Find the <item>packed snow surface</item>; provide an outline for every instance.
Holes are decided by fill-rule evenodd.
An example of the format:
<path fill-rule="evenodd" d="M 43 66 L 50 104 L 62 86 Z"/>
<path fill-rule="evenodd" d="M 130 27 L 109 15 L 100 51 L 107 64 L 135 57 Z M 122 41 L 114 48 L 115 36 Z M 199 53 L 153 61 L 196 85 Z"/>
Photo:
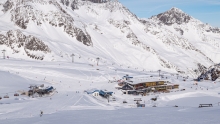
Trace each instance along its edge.
<path fill-rule="evenodd" d="M 173 90 L 169 93 L 151 93 L 147 96 L 138 95 L 138 96 L 124 94 L 119 90 L 115 89 L 118 83 L 113 81 L 120 79 L 127 74 L 131 76 L 140 77 L 151 80 L 161 79 L 158 76 L 158 72 L 138 70 L 117 65 L 101 64 L 98 67 L 95 62 L 93 66 L 89 65 L 91 64 L 78 62 L 81 59 L 76 59 L 74 63 L 68 62 L 54 62 L 32 61 L 11 58 L 9 59 L 1 59 L 0 66 L 0 96 L 3 97 L 8 94 L 9 98 L 4 98 L 0 100 L 0 119 L 1 123 L 18 123 L 16 124 L 31 123 L 47 124 L 54 123 L 80 123 L 84 124 L 89 123 L 119 123 L 117 124 L 126 123 L 161 123 L 174 124 L 179 123 L 183 124 L 187 123 L 191 124 L 198 123 L 209 123 L 216 124 L 220 122 L 218 115 L 220 108 L 218 104 L 220 101 L 220 95 L 218 94 L 220 90 L 220 81 L 212 82 L 210 81 L 198 82 L 198 85 L 192 85 L 196 82 L 190 78 L 183 82 L 183 78 L 180 74 L 177 80 L 177 75 L 169 72 L 161 72 L 162 75 L 167 77 L 171 83 L 179 84 L 181 88 Z M 50 96 L 38 97 L 34 98 L 22 95 L 18 96 L 14 96 L 14 93 L 21 91 L 27 91 L 30 85 L 42 85 L 55 87 L 58 93 L 55 93 Z M 116 101 L 108 101 L 107 99 L 100 97 L 95 97 L 85 92 L 86 91 L 91 91 L 94 89 L 112 91 Z M 135 103 L 134 98 L 140 98 L 142 99 L 141 103 L 145 104 L 146 108 L 137 108 Z M 213 107 L 202 108 L 198 108 L 199 104 L 213 104 Z M 152 102 L 150 99 L 158 96 L 158 101 Z M 43 116 L 40 118 L 40 111 L 43 111 Z M 125 99 L 129 103 L 122 104 Z M 158 107 L 151 107 L 155 105 Z M 183 91 L 180 89 L 186 89 Z"/>

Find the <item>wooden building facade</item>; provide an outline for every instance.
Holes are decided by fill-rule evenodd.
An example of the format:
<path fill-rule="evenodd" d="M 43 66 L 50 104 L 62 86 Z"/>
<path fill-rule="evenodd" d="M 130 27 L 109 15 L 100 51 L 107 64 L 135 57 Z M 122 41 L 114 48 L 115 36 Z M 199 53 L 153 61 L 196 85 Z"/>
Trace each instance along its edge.
<path fill-rule="evenodd" d="M 134 89 L 138 90 L 139 89 L 144 89 L 145 88 L 158 86 L 166 84 L 165 83 L 165 81 L 153 81 L 149 82 L 145 82 L 134 84 L 130 84 L 133 85 Z"/>
<path fill-rule="evenodd" d="M 167 84 L 167 81 L 151 81 L 149 82 L 145 81 L 145 82 L 133 84 L 131 83 L 127 83 L 120 89 L 122 90 L 124 94 L 135 94 L 133 95 L 143 94 L 143 95 L 150 92 L 155 91 L 159 91 L 157 92 L 164 91 L 164 92 L 174 89 L 178 89 L 179 87 L 179 85 L 177 84 Z"/>

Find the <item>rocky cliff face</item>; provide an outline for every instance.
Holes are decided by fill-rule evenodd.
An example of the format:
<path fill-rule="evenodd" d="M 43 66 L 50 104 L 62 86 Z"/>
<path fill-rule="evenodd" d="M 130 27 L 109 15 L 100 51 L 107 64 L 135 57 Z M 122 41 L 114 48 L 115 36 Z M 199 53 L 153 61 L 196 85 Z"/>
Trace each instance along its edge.
<path fill-rule="evenodd" d="M 3 8 L 5 8 L 1 11 L 6 12 L 12 8 L 14 4 L 11 0 L 8 0 L 4 3 Z"/>
<path fill-rule="evenodd" d="M 10 30 L 4 35 L 5 34 L 0 34 L 0 45 L 5 45 L 9 47 L 13 50 L 14 53 L 17 53 L 23 50 L 24 50 L 28 57 L 35 59 L 42 60 L 44 59 L 44 55 L 51 52 L 51 50 L 49 48 L 44 42 L 37 38 L 33 36 L 29 35 L 27 36 L 23 34 L 20 30 Z"/>
<path fill-rule="evenodd" d="M 216 81 L 220 76 L 220 64 L 218 64 L 211 66 L 208 68 L 207 68 L 203 66 L 203 68 L 199 63 L 198 67 L 199 66 L 198 70 L 195 70 L 201 72 L 199 77 L 198 78 L 198 79 L 202 79 Z"/>
<path fill-rule="evenodd" d="M 32 0 L 28 1 L 24 0 L 21 2 L 16 3 L 17 5 L 13 7 L 11 7 L 15 4 L 9 0 L 3 5 L 4 7 L 4 11 L 10 11 L 11 15 L 11 21 L 12 21 L 18 26 L 23 29 L 26 29 L 28 25 L 30 22 L 31 21 L 35 22 L 36 24 L 40 26 L 42 23 L 46 23 L 47 22 L 53 26 L 58 27 L 62 27 L 66 33 L 75 38 L 80 42 L 81 42 L 85 45 L 90 46 L 92 46 L 92 43 L 90 35 L 87 32 L 85 28 L 83 29 L 78 28 L 75 26 L 74 25 L 74 20 L 60 5 L 57 1 L 44 0 L 34 1 Z M 45 11 L 41 11 L 28 4 L 32 2 L 38 2 L 42 5 L 50 5 L 56 7 L 58 11 L 51 11 L 48 13 L 43 12 Z M 62 0 L 61 2 L 66 5 L 69 5 L 70 1 L 68 0 Z M 72 5 L 74 3 L 75 5 L 76 1 L 72 1 Z"/>
<path fill-rule="evenodd" d="M 170 10 L 163 13 L 161 13 L 155 16 L 151 17 L 153 20 L 153 18 L 159 21 L 159 23 L 161 23 L 167 25 L 178 24 L 188 23 L 191 18 L 190 16 L 185 13 L 181 10 L 177 8 L 171 8 Z"/>

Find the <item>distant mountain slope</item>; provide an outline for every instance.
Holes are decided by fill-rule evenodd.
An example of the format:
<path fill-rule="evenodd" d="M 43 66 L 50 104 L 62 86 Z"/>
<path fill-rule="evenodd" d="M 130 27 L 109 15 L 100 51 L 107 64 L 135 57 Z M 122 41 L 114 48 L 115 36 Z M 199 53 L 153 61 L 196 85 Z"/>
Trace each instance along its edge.
<path fill-rule="evenodd" d="M 90 63 L 95 63 L 97 56 L 101 59 L 100 64 L 117 64 L 129 68 L 135 68 L 141 71 L 146 70 L 156 70 L 161 69 L 172 72 L 177 72 L 192 76 L 199 76 L 194 70 L 198 68 L 198 63 L 206 67 L 220 62 L 220 32 L 219 28 L 214 28 L 195 19 L 178 8 L 172 8 L 166 12 L 153 16 L 149 19 L 145 20 L 139 18 L 120 3 L 114 0 L 99 1 L 69 0 L 23 0 L 19 1 L 7 0 L 2 0 L 0 6 L 1 11 L 0 14 L 0 49 L 6 49 L 6 54 L 12 57 L 18 58 L 29 59 L 33 55 L 35 59 L 49 61 L 67 61 L 71 62 L 72 58 L 71 55 L 74 54 L 82 58 L 77 62 Z M 37 47 L 35 42 L 32 43 L 34 48 L 30 49 L 27 54 L 25 46 L 19 47 L 19 42 L 25 42 L 25 39 L 19 40 L 24 34 L 25 38 L 30 37 L 37 39 Z M 15 45 L 10 45 L 4 41 L 10 37 L 5 34 L 12 31 L 17 32 L 22 35 L 15 35 L 13 41 Z"/>
<path fill-rule="evenodd" d="M 219 53 L 220 41 L 219 43 L 220 30 L 219 28 L 215 28 L 207 24 L 205 24 L 198 20 L 186 14 L 181 10 L 177 8 L 171 8 L 171 9 L 163 13 L 151 17 L 150 20 L 151 22 L 155 22 L 159 25 L 165 29 L 166 29 L 172 33 L 175 34 L 181 38 L 185 39 L 189 42 L 201 53 L 209 59 L 215 63 L 219 63 L 220 59 Z"/>

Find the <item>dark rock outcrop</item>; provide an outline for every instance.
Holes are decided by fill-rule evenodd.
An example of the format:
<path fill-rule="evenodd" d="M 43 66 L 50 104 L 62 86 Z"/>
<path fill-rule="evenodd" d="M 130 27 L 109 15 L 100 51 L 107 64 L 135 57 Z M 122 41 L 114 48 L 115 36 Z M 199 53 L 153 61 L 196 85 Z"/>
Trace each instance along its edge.
<path fill-rule="evenodd" d="M 77 37 L 76 38 L 77 40 L 88 46 L 93 45 L 91 43 L 91 39 L 90 35 L 86 32 L 86 35 L 81 29 L 77 28 L 76 27 L 75 32 Z"/>
<path fill-rule="evenodd" d="M 11 0 L 7 0 L 3 5 L 3 8 L 5 8 L 1 11 L 6 12 L 11 9 L 12 9 L 13 5 L 13 2 Z"/>
<path fill-rule="evenodd" d="M 33 51 L 44 51 L 46 54 L 46 52 L 50 52 L 50 51 L 47 45 L 45 45 L 42 41 L 37 38 L 33 36 L 30 35 L 26 37 L 25 44 L 24 45 L 25 49 L 27 49 Z"/>
<path fill-rule="evenodd" d="M 170 9 L 170 10 L 163 13 L 158 14 L 157 16 L 154 16 L 151 18 L 155 17 L 162 23 L 166 25 L 171 25 L 177 23 L 175 24 L 179 24 L 188 23 L 191 18 L 190 16 L 186 14 L 182 11 L 176 8 L 174 8 Z"/>
<path fill-rule="evenodd" d="M 1 34 L 0 35 L 0 45 L 6 44 L 7 38 L 7 37 Z"/>
<path fill-rule="evenodd" d="M 44 54 L 50 53 L 51 51 L 47 45 L 45 44 L 39 39 L 35 37 L 30 35 L 28 36 L 24 35 L 20 30 L 11 30 L 7 32 L 6 35 L 0 34 L 0 45 L 5 45 L 9 47 L 13 50 L 14 53 L 19 53 L 20 51 L 20 50 L 24 49 L 24 50 L 29 57 L 36 59 L 43 60 L 44 58 Z M 37 55 L 33 52 L 38 52 L 37 51 L 45 53 L 40 55 L 39 54 Z"/>
<path fill-rule="evenodd" d="M 61 0 L 61 3 L 64 5 L 69 6 L 70 2 L 69 0 Z"/>
<path fill-rule="evenodd" d="M 181 36 L 182 34 L 183 36 L 184 32 L 181 28 L 175 28 L 176 31 L 180 33 Z"/>
<path fill-rule="evenodd" d="M 217 80 L 220 76 L 220 64 L 215 64 L 217 65 L 214 65 L 210 67 L 207 69 L 202 67 L 201 69 L 201 65 L 198 69 L 198 71 L 202 72 L 198 78 L 199 79 L 203 79 L 207 80 L 211 79 L 213 81 Z"/>
<path fill-rule="evenodd" d="M 220 33 L 220 29 L 216 27 L 217 28 L 211 28 L 210 26 L 210 31 L 214 33 Z M 207 30 L 207 32 L 208 32 L 208 31 Z"/>
<path fill-rule="evenodd" d="M 105 3 L 110 0 L 87 0 L 94 3 Z M 84 1 L 86 0 L 82 0 Z"/>
<path fill-rule="evenodd" d="M 74 12 L 75 9 L 79 9 L 77 4 L 78 2 L 78 0 L 74 0 L 71 4 L 71 8 Z"/>
<path fill-rule="evenodd" d="M 91 46 L 93 45 L 91 38 L 88 33 L 87 34 L 85 27 L 84 29 L 80 29 L 74 26 L 74 20 L 61 6 L 58 2 L 54 1 L 49 1 L 48 3 L 53 5 L 60 11 L 56 12 L 44 13 L 42 11 L 36 10 L 31 6 L 29 5 L 24 5 L 21 7 L 14 8 L 11 12 L 12 13 L 11 20 L 19 27 L 23 29 L 26 29 L 30 21 L 32 21 L 36 23 L 36 24 L 40 26 L 43 23 L 47 21 L 48 21 L 50 25 L 57 27 L 63 27 L 65 32 L 71 36 L 71 37 L 75 37 L 78 41 L 83 43 L 84 45 Z M 69 0 L 61 0 L 61 4 L 62 3 L 66 5 L 69 5 Z M 74 0 L 73 3 L 76 3 L 72 6 L 77 5 L 77 0 Z M 77 8 L 77 6 L 73 7 L 76 8 Z"/>

